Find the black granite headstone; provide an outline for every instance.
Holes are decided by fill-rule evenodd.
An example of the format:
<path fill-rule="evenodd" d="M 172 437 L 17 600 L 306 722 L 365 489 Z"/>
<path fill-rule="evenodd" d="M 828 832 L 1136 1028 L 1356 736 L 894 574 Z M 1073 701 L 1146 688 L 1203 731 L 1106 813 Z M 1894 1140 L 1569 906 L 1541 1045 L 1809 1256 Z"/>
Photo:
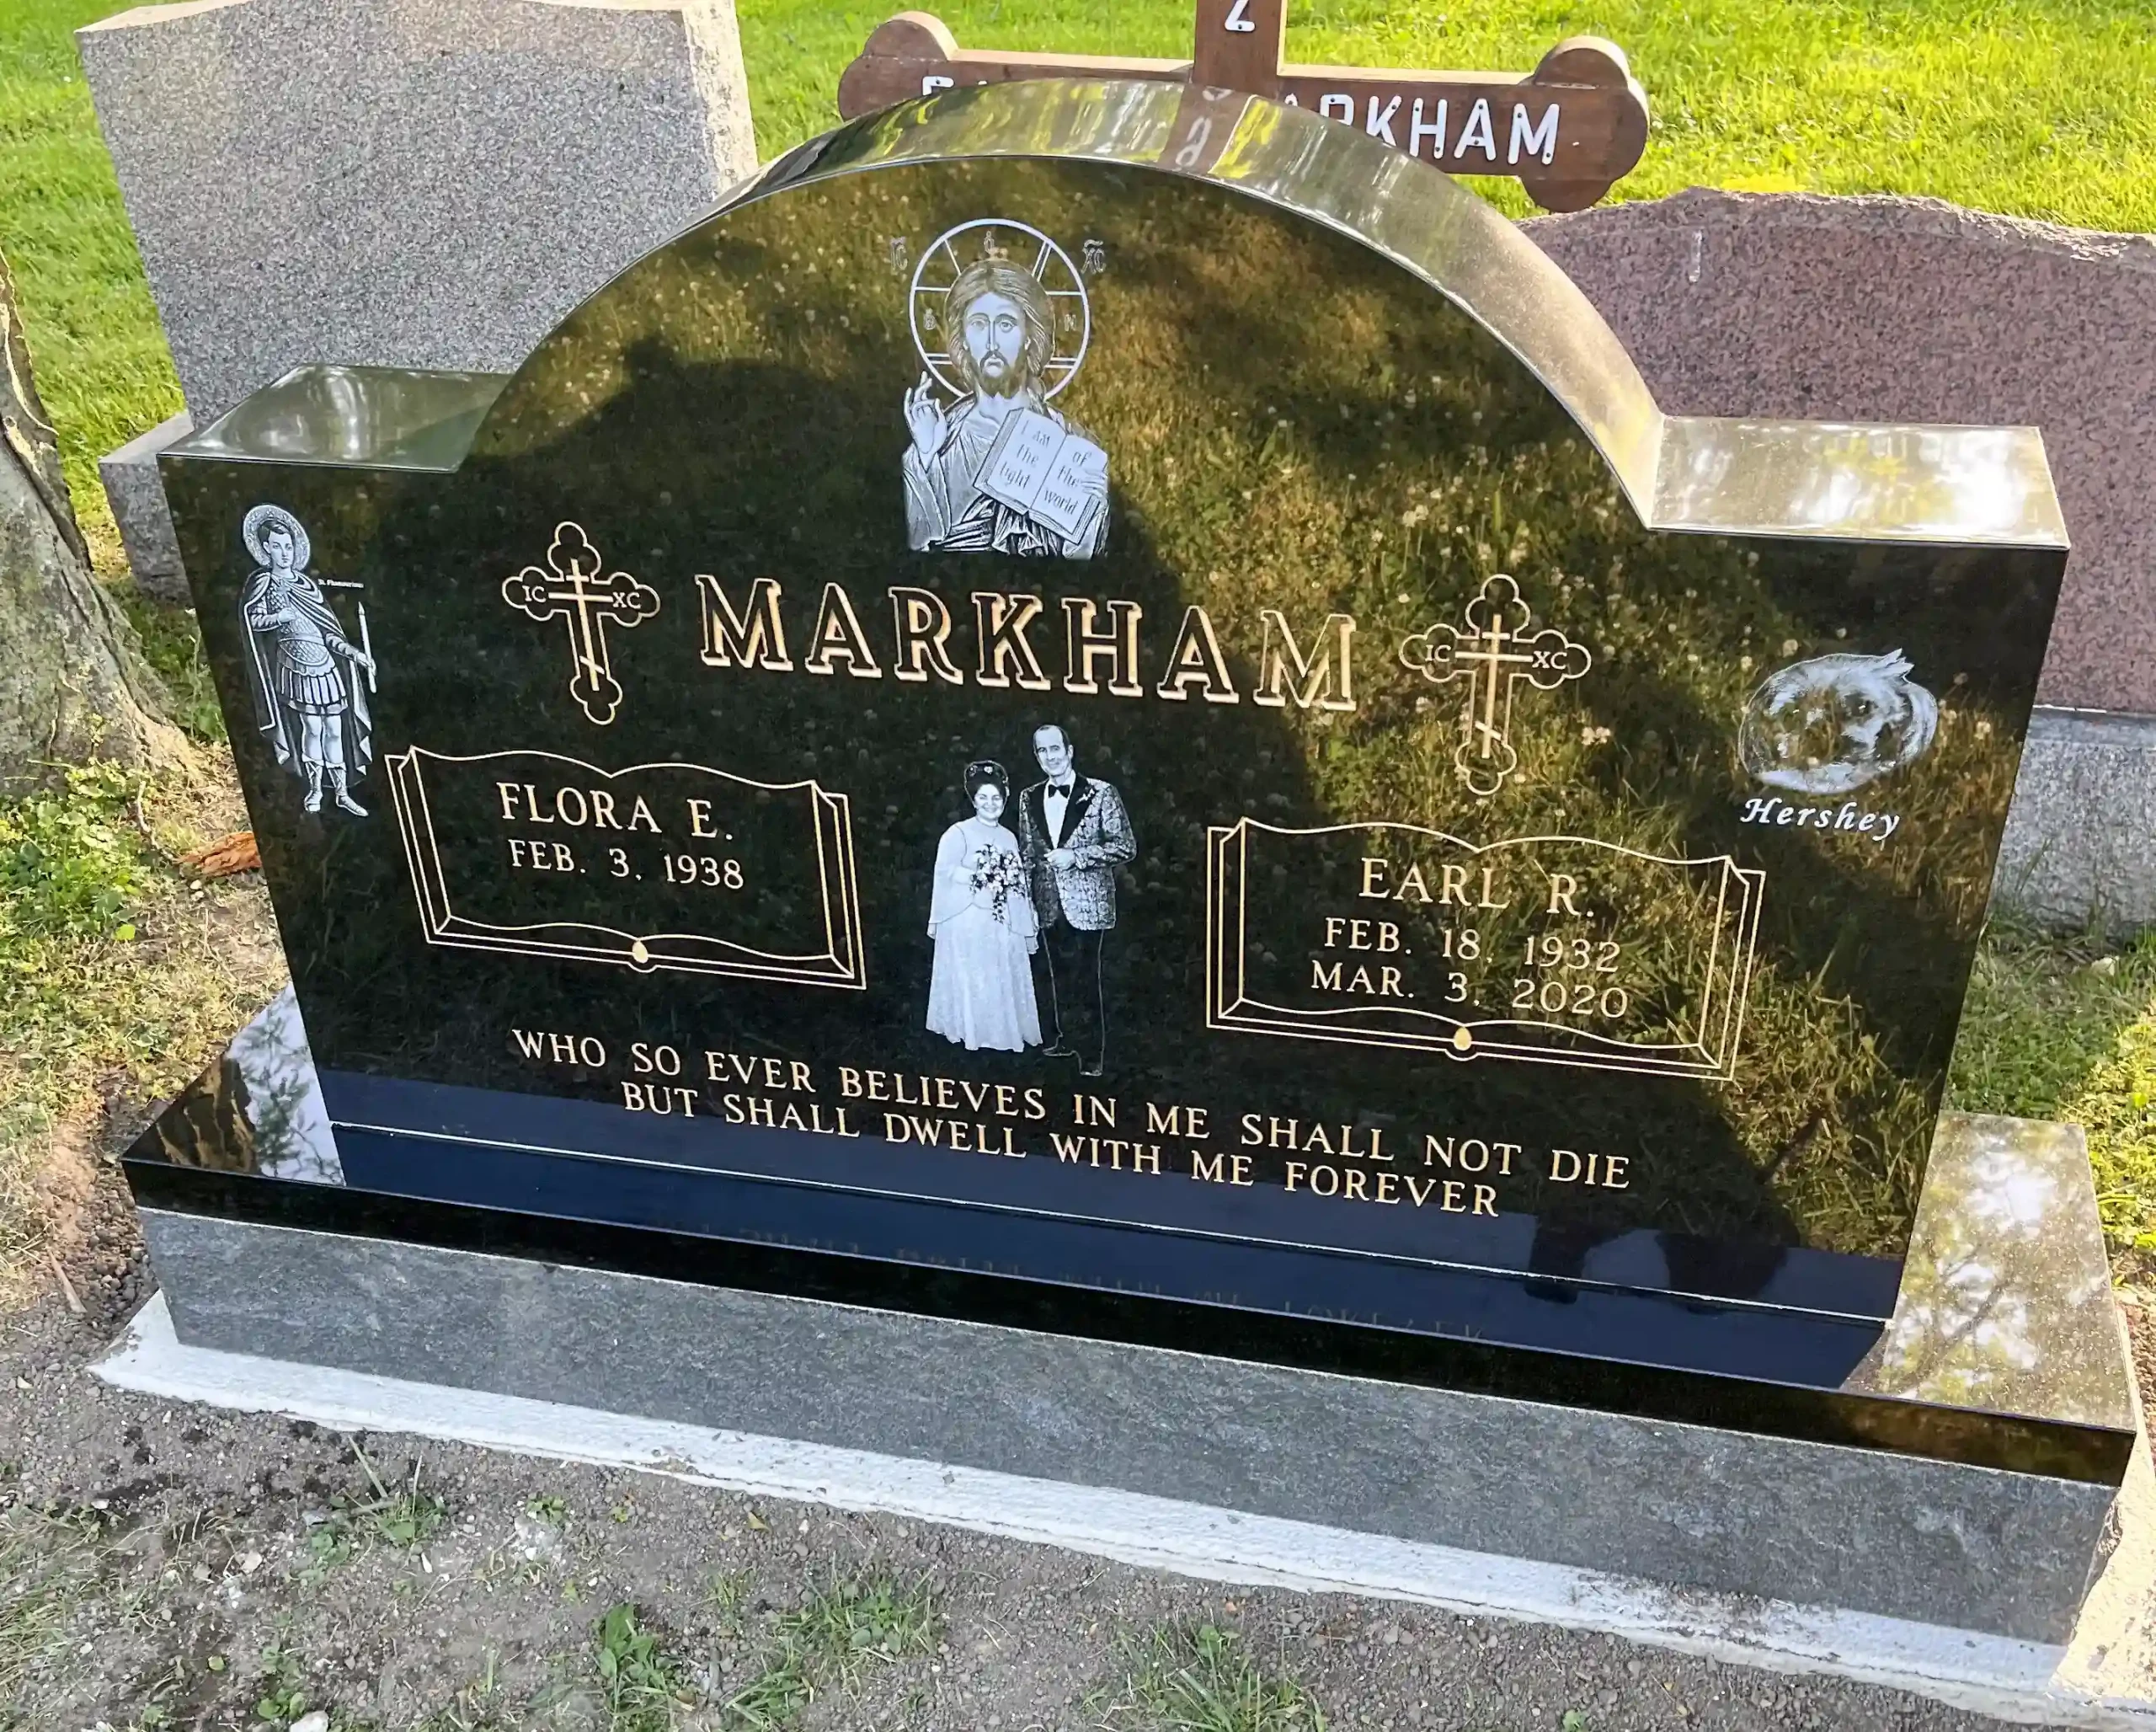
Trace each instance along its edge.
<path fill-rule="evenodd" d="M 2066 550 L 2036 433 L 1664 418 L 1608 330 L 1558 270 L 1478 200 L 1348 128 L 1257 99 L 1143 86 L 1037 84 L 944 95 L 832 133 L 593 297 L 508 379 L 316 368 L 291 376 L 165 457 L 168 489 L 347 1186 L 357 1190 L 825 1254 L 870 1266 L 1006 1278 L 1081 1316 L 1113 1294 L 1712 1370 L 1833 1382 L 1891 1313 Z"/>

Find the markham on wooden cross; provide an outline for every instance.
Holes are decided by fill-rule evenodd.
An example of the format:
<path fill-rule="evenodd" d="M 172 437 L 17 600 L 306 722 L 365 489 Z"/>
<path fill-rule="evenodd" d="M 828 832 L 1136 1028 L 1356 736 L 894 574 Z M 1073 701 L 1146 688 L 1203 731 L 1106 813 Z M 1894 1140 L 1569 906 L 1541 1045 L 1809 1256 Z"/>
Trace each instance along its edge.
<path fill-rule="evenodd" d="M 961 49 L 942 21 L 925 12 L 905 12 L 880 24 L 840 78 L 840 115 L 849 120 L 909 99 L 959 86 L 1049 78 L 1156 79 L 1254 94 L 1315 110 L 1451 173 L 1516 176 L 1536 203 L 1550 211 L 1582 210 L 1596 202 L 1640 160 L 1649 120 L 1645 94 L 1616 45 L 1586 35 L 1560 42 L 1530 74 L 1470 73 L 1283 64 L 1286 0 L 1197 0 L 1194 54 L 1190 61 Z"/>

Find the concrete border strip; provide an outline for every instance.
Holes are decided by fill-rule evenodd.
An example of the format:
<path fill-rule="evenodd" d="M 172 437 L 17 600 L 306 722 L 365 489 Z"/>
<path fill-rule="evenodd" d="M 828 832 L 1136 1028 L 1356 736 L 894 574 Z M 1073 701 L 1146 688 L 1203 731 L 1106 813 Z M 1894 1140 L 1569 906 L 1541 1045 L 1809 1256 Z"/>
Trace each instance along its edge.
<path fill-rule="evenodd" d="M 2015 1723 L 2110 1732 L 2156 1732 L 2156 1702 L 2098 1698 L 2063 1681 L 2102 1669 L 2111 1641 L 2079 1665 L 2087 1628 L 2069 1649 L 1867 1614 L 1671 1589 L 1634 1579 L 1229 1511 L 1202 1505 L 185 1346 L 177 1341 L 163 1294 L 156 1295 L 93 1371 L 110 1386 L 158 1398 L 304 1419 L 334 1430 L 399 1432 L 564 1461 L 654 1472 L 726 1489 L 897 1515 L 1076 1551 L 1208 1580 L 1407 1600 L 1461 1613 L 1554 1622 L 1724 1661 L 1789 1672 L 1822 1672 L 1898 1688 Z M 2150 1481 L 2145 1458 L 2136 1457 L 2144 1491 Z M 2141 1619 L 2118 1606 L 2129 1628 Z"/>

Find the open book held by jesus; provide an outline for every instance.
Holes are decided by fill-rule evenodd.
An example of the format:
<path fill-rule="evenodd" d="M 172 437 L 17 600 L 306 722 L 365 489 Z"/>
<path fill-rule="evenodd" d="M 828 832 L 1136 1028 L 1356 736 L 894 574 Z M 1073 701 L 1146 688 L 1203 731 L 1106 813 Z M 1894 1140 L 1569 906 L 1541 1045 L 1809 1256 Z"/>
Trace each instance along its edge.
<path fill-rule="evenodd" d="M 1025 404 L 1011 404 L 999 417 L 983 411 L 979 397 L 969 395 L 953 405 L 926 446 L 918 441 L 905 457 L 910 544 L 918 550 L 991 552 L 1018 556 L 1091 559 L 1105 543 L 1107 522 L 1107 460 L 1104 450 L 1052 409 Z"/>
<path fill-rule="evenodd" d="M 1092 518 L 1105 507 L 1105 462 L 1098 446 L 1040 411 L 1020 408 L 1007 413 L 974 484 L 982 494 L 1045 525 L 1069 543 L 1088 542 Z"/>

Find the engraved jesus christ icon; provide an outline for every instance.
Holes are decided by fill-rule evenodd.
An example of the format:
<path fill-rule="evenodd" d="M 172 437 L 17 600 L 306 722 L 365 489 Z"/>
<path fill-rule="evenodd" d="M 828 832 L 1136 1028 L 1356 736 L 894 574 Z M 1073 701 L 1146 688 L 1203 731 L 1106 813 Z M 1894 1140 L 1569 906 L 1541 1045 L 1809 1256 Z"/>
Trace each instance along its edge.
<path fill-rule="evenodd" d="M 603 560 L 579 524 L 565 521 L 558 525 L 547 556 L 547 569 L 531 564 L 503 581 L 502 594 L 506 602 L 539 622 L 559 617 L 567 620 L 572 657 L 570 693 L 592 723 L 603 727 L 613 722 L 624 694 L 611 671 L 606 628 L 610 621 L 627 629 L 657 614 L 661 602 L 657 591 L 623 571 L 600 575 Z"/>
<path fill-rule="evenodd" d="M 1405 639 L 1399 653 L 1403 664 L 1439 686 L 1463 679 L 1468 684 L 1454 763 L 1460 778 L 1477 798 L 1490 798 L 1518 769 L 1518 756 L 1509 737 L 1513 694 L 1521 681 L 1546 692 L 1582 676 L 1593 664 L 1589 651 L 1554 626 L 1535 630 L 1531 613 L 1511 575 L 1492 575 L 1465 609 L 1465 627 L 1438 623 Z"/>

